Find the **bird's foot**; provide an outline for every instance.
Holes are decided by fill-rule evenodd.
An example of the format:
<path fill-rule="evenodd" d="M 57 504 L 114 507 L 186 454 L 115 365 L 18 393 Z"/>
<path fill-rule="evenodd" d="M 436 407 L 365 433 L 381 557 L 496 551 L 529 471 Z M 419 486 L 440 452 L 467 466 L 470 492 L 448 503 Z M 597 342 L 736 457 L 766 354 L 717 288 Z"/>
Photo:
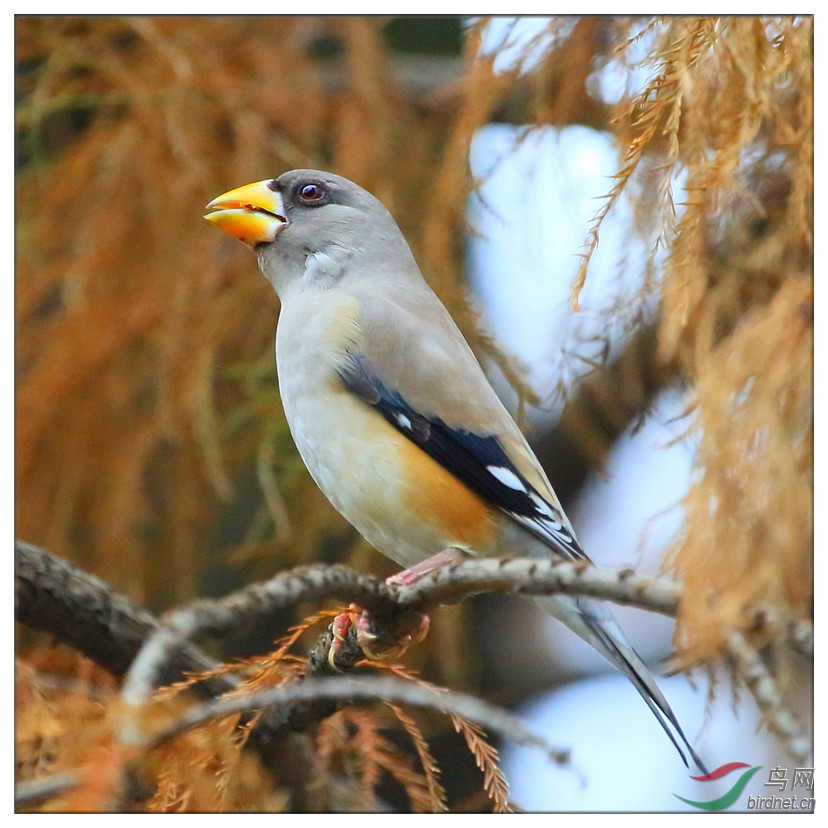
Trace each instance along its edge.
<path fill-rule="evenodd" d="M 337 615 L 331 625 L 333 639 L 328 656 L 329 666 L 339 673 L 338 658 L 345 650 L 350 630 L 355 629 L 355 641 L 367 659 L 383 661 L 397 658 L 411 646 L 423 640 L 428 632 L 430 621 L 427 615 L 411 610 L 402 611 L 396 614 L 391 621 L 387 616 L 378 617 L 352 604 L 347 612 Z"/>
<path fill-rule="evenodd" d="M 469 557 L 466 553 L 456 548 L 450 547 L 386 579 L 386 583 L 404 586 L 411 585 L 424 576 L 444 566 L 459 563 Z"/>
<path fill-rule="evenodd" d="M 346 649 L 349 632 L 355 628 L 355 640 L 365 657 L 371 660 L 387 660 L 399 657 L 409 647 L 423 640 L 427 634 L 430 623 L 428 616 L 413 610 L 400 611 L 391 618 L 386 615 L 378 617 L 352 604 L 347 611 L 336 616 L 330 627 L 333 639 L 328 656 L 329 666 L 339 673 L 339 659 Z M 450 547 L 386 579 L 387 583 L 402 586 L 411 585 L 424 576 L 444 566 L 459 563 L 469 556 L 460 549 Z"/>

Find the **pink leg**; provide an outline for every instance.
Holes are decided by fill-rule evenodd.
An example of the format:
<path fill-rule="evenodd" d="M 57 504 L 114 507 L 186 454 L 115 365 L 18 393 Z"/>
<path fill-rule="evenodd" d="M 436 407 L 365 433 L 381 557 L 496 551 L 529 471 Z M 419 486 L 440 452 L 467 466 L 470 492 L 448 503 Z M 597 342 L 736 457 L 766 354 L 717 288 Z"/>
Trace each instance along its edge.
<path fill-rule="evenodd" d="M 386 579 L 387 583 L 402 585 L 410 585 L 416 582 L 419 578 L 444 566 L 459 563 L 469 556 L 460 549 L 450 547 Z"/>

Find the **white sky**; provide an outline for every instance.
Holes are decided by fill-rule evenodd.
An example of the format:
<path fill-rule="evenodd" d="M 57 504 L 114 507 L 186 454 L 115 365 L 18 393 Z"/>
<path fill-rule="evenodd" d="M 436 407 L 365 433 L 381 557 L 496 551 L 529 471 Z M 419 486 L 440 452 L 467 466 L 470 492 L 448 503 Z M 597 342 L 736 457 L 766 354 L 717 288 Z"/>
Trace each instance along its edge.
<path fill-rule="evenodd" d="M 504 345 L 530 365 L 533 385 L 545 397 L 560 376 L 560 348 L 573 343 L 574 336 L 606 330 L 607 306 L 620 285 L 640 285 L 646 251 L 643 244 L 628 233 L 630 210 L 623 198 L 604 225 L 581 298 L 582 311 L 574 315 L 568 299 L 586 232 L 617 167 L 611 136 L 583 127 L 543 128 L 517 144 L 518 130 L 510 125 L 490 125 L 479 131 L 471 147 L 471 165 L 474 175 L 484 179 L 480 197 L 472 197 L 469 208 L 470 221 L 476 235 L 470 247 L 475 293 L 483 310 L 484 320 Z M 582 363 L 571 368 L 580 375 L 586 369 Z"/>
<path fill-rule="evenodd" d="M 734 774 L 710 783 L 694 782 L 680 760 L 670 742 L 628 681 L 619 674 L 581 680 L 532 701 L 520 713 L 556 747 L 571 747 L 575 772 L 552 766 L 538 749 L 507 745 L 503 752 L 503 769 L 509 782 L 511 799 L 519 808 L 532 811 L 699 811 L 675 798 L 674 793 L 693 800 L 711 800 L 727 792 L 738 777 Z M 726 679 L 722 675 L 708 726 L 703 728 L 707 681 L 699 675 L 697 690 L 681 675 L 659 680 L 686 733 L 711 769 L 727 762 L 741 761 L 767 769 L 786 764 L 784 752 L 765 731 L 757 732 L 759 714 L 749 694 L 744 692 L 736 715 L 726 688 Z M 751 780 L 733 810 L 743 808 L 749 796 L 778 795 L 778 790 L 763 786 L 769 780 L 766 770 L 761 770 Z"/>

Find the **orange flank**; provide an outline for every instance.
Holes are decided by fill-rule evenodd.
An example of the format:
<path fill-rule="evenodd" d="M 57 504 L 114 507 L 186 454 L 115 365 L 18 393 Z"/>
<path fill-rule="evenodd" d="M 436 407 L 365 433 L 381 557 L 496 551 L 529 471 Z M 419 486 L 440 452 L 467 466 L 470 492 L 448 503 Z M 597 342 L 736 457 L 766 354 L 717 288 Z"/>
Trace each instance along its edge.
<path fill-rule="evenodd" d="M 412 511 L 423 521 L 443 528 L 447 545 L 482 550 L 490 547 L 496 539 L 497 525 L 490 506 L 415 444 L 403 437 L 398 447 L 399 456 L 406 471 L 406 480 L 410 482 L 409 504 Z"/>

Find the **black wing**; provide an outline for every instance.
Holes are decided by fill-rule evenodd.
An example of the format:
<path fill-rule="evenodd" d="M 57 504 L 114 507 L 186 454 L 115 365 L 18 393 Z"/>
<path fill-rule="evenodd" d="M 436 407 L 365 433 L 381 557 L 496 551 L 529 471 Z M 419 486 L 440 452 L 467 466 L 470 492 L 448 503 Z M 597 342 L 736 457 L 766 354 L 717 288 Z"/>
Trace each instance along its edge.
<path fill-rule="evenodd" d="M 477 494 L 503 511 L 562 555 L 575 560 L 588 560 L 560 510 L 541 496 L 511 461 L 495 436 L 484 436 L 449 426 L 439 418 L 425 417 L 412 408 L 400 394 L 387 388 L 366 357 L 350 353 L 337 374 L 349 391 L 374 408 L 393 426 Z"/>

